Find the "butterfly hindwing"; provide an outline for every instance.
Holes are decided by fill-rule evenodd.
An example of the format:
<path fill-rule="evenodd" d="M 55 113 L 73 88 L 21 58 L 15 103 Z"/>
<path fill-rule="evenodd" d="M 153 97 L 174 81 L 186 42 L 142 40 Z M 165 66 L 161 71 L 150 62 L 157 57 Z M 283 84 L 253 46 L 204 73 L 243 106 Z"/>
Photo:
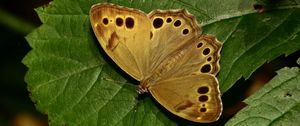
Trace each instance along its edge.
<path fill-rule="evenodd" d="M 196 122 L 211 122 L 216 121 L 219 117 L 222 110 L 222 106 L 220 96 L 220 92 L 218 88 L 218 83 L 215 77 L 210 74 L 197 74 L 193 75 L 189 75 L 181 77 L 176 78 L 172 78 L 165 80 L 161 81 L 148 88 L 153 97 L 168 110 L 174 114 L 189 120 Z"/>

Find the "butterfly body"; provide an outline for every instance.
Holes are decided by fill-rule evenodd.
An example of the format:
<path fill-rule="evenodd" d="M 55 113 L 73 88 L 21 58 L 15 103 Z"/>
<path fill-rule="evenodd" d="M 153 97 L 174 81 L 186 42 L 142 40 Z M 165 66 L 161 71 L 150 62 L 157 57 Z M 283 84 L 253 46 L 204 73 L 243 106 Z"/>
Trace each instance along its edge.
<path fill-rule="evenodd" d="M 199 26 L 195 18 L 184 9 L 163 11 L 161 10 L 155 10 L 147 14 L 139 10 L 106 3 L 93 5 L 90 12 L 90 19 L 95 34 L 100 44 L 104 50 L 116 64 L 132 77 L 140 82 L 138 93 L 150 92 L 153 97 L 163 106 L 172 113 L 188 120 L 196 122 L 212 122 L 217 120 L 221 114 L 222 110 L 222 103 L 220 97 L 220 93 L 217 80 L 215 76 L 219 70 L 219 64 L 221 44 L 214 36 L 202 34 Z"/>

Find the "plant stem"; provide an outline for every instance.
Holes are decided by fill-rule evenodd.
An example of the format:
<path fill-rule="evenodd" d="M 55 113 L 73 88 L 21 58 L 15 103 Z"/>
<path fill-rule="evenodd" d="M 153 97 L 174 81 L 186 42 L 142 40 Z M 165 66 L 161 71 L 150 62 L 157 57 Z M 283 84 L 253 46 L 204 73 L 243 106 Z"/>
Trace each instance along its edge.
<path fill-rule="evenodd" d="M 29 22 L 25 21 L 25 20 L 18 17 L 0 8 L 0 24 L 20 34 L 25 35 L 29 33 L 35 28 L 36 28 L 36 26 Z"/>

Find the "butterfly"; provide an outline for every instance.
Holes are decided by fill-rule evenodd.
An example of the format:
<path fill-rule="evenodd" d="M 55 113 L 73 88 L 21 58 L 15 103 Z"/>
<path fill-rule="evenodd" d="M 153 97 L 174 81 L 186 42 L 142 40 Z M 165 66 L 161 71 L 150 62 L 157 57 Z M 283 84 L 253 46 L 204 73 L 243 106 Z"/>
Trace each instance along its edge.
<path fill-rule="evenodd" d="M 220 96 L 220 92 L 217 78 L 215 77 L 220 68 L 219 64 L 220 52 L 222 45 L 214 36 L 202 34 L 199 26 L 194 16 L 189 13 L 185 9 L 169 10 L 154 10 L 148 14 L 142 11 L 113 4 L 107 3 L 100 3 L 92 6 L 90 10 L 90 20 L 94 33 L 103 49 L 112 60 L 124 71 L 132 77 L 140 82 L 138 93 L 150 92 L 153 97 L 164 107 L 169 111 L 174 114 L 185 119 L 196 122 L 212 122 L 218 120 L 222 112 L 222 102 Z"/>

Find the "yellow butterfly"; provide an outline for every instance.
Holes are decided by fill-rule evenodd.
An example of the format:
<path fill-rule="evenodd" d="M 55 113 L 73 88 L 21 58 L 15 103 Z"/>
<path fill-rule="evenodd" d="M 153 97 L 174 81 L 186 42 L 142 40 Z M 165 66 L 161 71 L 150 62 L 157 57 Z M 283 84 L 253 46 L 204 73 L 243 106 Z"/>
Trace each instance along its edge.
<path fill-rule="evenodd" d="M 139 10 L 106 3 L 92 5 L 90 12 L 90 19 L 92 27 L 97 38 L 103 49 L 118 66 L 128 74 L 140 82 L 138 93 L 150 92 L 153 97 L 163 106 L 172 113 L 188 120 L 196 122 L 212 122 L 218 120 L 222 112 L 222 105 L 218 83 L 215 76 L 219 70 L 219 64 L 221 44 L 214 36 L 202 34 L 199 26 L 193 15 L 189 14 L 186 10 L 182 9 L 176 10 L 155 10 L 147 14 Z"/>

